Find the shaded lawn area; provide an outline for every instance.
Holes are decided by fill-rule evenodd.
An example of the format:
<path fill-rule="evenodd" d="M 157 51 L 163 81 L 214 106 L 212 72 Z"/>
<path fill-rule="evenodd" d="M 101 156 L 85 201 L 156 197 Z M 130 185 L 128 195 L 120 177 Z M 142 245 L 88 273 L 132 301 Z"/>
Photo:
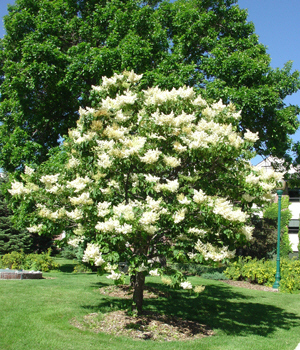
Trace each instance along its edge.
<path fill-rule="evenodd" d="M 191 341 L 177 342 L 155 342 L 151 340 L 137 340 L 77 329 L 71 323 L 72 319 L 82 320 L 85 315 L 92 313 L 104 313 L 129 307 L 130 300 L 114 298 L 99 293 L 99 288 L 111 284 L 105 276 L 99 277 L 94 274 L 70 274 L 72 262 L 63 265 L 62 271 L 43 274 L 46 279 L 40 280 L 0 280 L 0 350 L 7 350 L 48 350 L 141 349 L 232 349 L 279 349 L 294 350 L 300 341 L 300 294 L 294 295 L 251 290 L 229 286 L 221 282 L 201 279 L 197 277 L 188 278 L 194 284 L 202 284 L 206 286 L 205 291 L 197 298 L 190 296 L 188 291 L 171 291 L 160 283 L 158 277 L 149 277 L 145 280 L 153 287 L 169 291 L 169 298 L 148 299 L 144 300 L 144 308 L 166 314 L 173 315 L 205 324 L 214 330 L 214 336 Z"/>

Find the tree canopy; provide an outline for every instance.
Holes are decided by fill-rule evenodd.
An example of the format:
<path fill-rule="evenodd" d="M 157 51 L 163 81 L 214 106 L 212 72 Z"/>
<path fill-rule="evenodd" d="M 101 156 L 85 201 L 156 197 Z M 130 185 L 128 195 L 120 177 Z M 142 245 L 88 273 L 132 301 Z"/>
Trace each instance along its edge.
<path fill-rule="evenodd" d="M 180 0 L 170 3 L 166 1 L 106 0 L 16 0 L 15 5 L 9 7 L 9 13 L 4 19 L 6 34 L 0 45 L 1 104 L 0 109 L 0 166 L 10 172 L 24 168 L 24 164 L 39 164 L 47 159 L 48 150 L 57 145 L 70 127 L 74 127 L 78 116 L 78 107 L 88 105 L 90 86 L 99 84 L 102 76 L 112 76 L 114 72 L 134 69 L 137 74 L 143 73 L 141 88 L 152 86 L 168 89 L 185 85 L 202 91 L 202 95 L 209 101 L 222 99 L 223 103 L 233 102 L 242 112 L 239 128 L 243 133 L 247 128 L 260 136 L 254 146 L 259 154 L 283 157 L 291 145 L 290 137 L 298 127 L 297 115 L 299 111 L 298 106 L 287 106 L 284 101 L 285 97 L 299 90 L 299 72 L 293 72 L 290 61 L 281 69 L 271 69 L 269 56 L 264 45 L 260 44 L 252 23 L 247 22 L 247 12 L 239 8 L 235 0 Z"/>
<path fill-rule="evenodd" d="M 57 161 L 56 155 L 36 170 L 26 166 L 21 182 L 13 181 L 10 191 L 20 213 L 26 208 L 27 214 L 24 218 L 29 231 L 44 234 L 65 232 L 67 243 L 85 248 L 83 261 L 93 263 L 103 271 L 109 272 L 108 277 L 118 282 L 122 280 L 122 274 L 118 269 L 118 262 L 128 262 L 129 274 L 134 277 L 134 301 L 140 313 L 142 309 L 143 289 L 146 274 L 161 276 L 165 283 L 191 290 L 192 286 L 178 271 L 172 272 L 159 264 L 162 257 L 172 259 L 180 251 L 191 259 L 223 262 L 233 257 L 235 248 L 251 240 L 253 228 L 249 225 L 251 221 L 252 205 L 262 206 L 272 199 L 271 191 L 283 174 L 252 167 L 248 161 L 252 156 L 251 148 L 258 139 L 258 135 L 247 130 L 243 137 L 238 130 L 240 114 L 232 104 L 225 105 L 220 101 L 210 105 L 190 87 L 168 90 L 162 90 L 157 87 L 140 90 L 139 84 L 143 75 L 136 75 L 133 71 L 115 75 L 111 78 L 103 77 L 101 86 L 93 86 L 90 106 L 79 110 L 80 116 L 76 128 L 71 129 L 58 156 L 64 155 L 64 161 Z M 30 205 L 32 213 L 27 213 Z M 60 167 L 53 167 L 56 162 Z"/>

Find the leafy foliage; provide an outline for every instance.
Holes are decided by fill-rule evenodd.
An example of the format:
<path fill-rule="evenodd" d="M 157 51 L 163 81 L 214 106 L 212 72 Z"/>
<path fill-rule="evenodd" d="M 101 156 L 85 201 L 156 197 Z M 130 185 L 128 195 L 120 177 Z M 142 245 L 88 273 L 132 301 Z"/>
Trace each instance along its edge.
<path fill-rule="evenodd" d="M 27 164 L 40 164 L 47 159 L 49 150 L 57 145 L 78 118 L 78 108 L 89 104 L 89 86 L 99 84 L 102 76 L 112 76 L 114 72 L 133 69 L 139 74 L 144 73 L 140 87 L 157 86 L 165 89 L 178 88 L 183 85 L 192 86 L 202 90 L 205 98 L 211 101 L 221 99 L 225 103 L 232 100 L 242 112 L 239 128 L 243 133 L 248 129 L 259 134 L 260 139 L 253 145 L 259 154 L 283 157 L 291 144 L 290 135 L 294 134 L 299 124 L 296 117 L 299 112 L 299 106 L 287 106 L 283 99 L 299 90 L 299 72 L 292 72 L 292 65 L 290 61 L 281 69 L 272 69 L 266 47 L 259 42 L 252 23 L 247 21 L 247 11 L 239 8 L 234 0 L 180 0 L 172 2 L 129 0 L 125 1 L 65 0 L 16 0 L 14 5 L 9 7 L 9 13 L 4 19 L 6 34 L 0 45 L 0 74 L 1 78 L 0 135 L 1 144 L 0 165 L 9 172 L 20 171 Z"/>
<path fill-rule="evenodd" d="M 31 253 L 33 254 L 25 254 L 23 251 L 19 252 L 13 252 L 3 255 L 0 260 L 0 266 L 3 268 L 16 269 L 31 270 L 47 272 L 51 270 L 55 270 L 59 268 L 58 264 L 54 262 L 50 255 L 51 255 L 51 249 L 49 249 L 47 253 L 37 254 Z"/>
<path fill-rule="evenodd" d="M 240 257 L 237 261 L 230 263 L 228 267 L 224 272 L 229 279 L 236 280 L 246 280 L 254 283 L 263 284 L 267 286 L 272 287 L 275 281 L 276 265 L 276 260 L 261 260 L 253 259 L 249 257 L 245 258 Z M 287 292 L 291 293 L 300 291 L 300 260 L 291 260 L 284 258 L 280 260 L 280 269 L 281 273 L 280 288 L 280 292 Z"/>

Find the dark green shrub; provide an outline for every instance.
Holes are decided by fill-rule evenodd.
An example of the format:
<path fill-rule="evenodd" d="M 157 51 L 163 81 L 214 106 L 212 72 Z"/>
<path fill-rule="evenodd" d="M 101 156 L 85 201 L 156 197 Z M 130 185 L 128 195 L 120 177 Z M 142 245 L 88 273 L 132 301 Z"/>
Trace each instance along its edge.
<path fill-rule="evenodd" d="M 228 280 L 228 277 L 222 272 L 215 271 L 215 272 L 210 273 L 206 272 L 208 273 L 203 273 L 201 276 L 202 278 L 214 280 Z"/>
<path fill-rule="evenodd" d="M 222 273 L 225 269 L 226 268 L 221 266 L 219 267 L 214 267 L 206 265 L 197 264 L 191 263 L 175 263 L 170 265 L 173 267 L 177 270 L 181 271 L 181 272 L 186 274 L 193 275 L 201 276 L 205 273 L 209 273 L 209 274 L 217 272 Z"/>
<path fill-rule="evenodd" d="M 76 259 L 77 257 L 76 255 L 77 249 L 73 247 L 68 245 L 68 246 L 63 247 L 59 255 L 60 255 L 60 257 L 67 259 Z"/>
<path fill-rule="evenodd" d="M 77 273 L 91 273 L 92 271 L 92 269 L 86 265 L 82 263 L 77 264 L 74 268 L 74 271 L 72 272 Z"/>
<path fill-rule="evenodd" d="M 263 219 L 258 216 L 253 216 L 251 224 L 254 226 L 253 239 L 246 245 L 237 249 L 238 255 L 246 257 L 248 256 L 259 259 L 271 259 L 276 254 L 278 223 L 278 203 L 273 203 L 268 207 L 266 208 L 263 214 Z M 281 236 L 280 253 L 281 257 L 288 257 L 292 250 L 291 244 L 289 240 L 288 231 L 288 225 L 292 215 L 291 211 L 288 209 L 289 205 L 289 197 L 282 197 L 281 214 Z"/>

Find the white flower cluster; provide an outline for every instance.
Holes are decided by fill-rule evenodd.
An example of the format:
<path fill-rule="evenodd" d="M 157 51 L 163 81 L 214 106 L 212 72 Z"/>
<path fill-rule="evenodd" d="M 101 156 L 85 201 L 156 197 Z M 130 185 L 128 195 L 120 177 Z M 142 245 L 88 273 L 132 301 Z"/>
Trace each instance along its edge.
<path fill-rule="evenodd" d="M 58 182 L 58 178 L 60 174 L 57 174 L 53 175 L 46 175 L 41 177 L 40 181 L 46 185 L 47 186 L 51 186 L 49 185 L 56 184 Z"/>
<path fill-rule="evenodd" d="M 158 221 L 159 217 L 159 213 L 154 211 L 145 211 L 142 215 L 141 220 L 140 218 L 139 222 L 144 225 L 149 225 L 154 224 Z"/>
<path fill-rule="evenodd" d="M 68 181 L 67 184 L 67 188 L 71 188 L 75 189 L 74 193 L 79 192 L 86 188 L 87 185 L 93 182 L 93 181 L 86 176 L 85 178 L 79 177 L 72 181 Z"/>
<path fill-rule="evenodd" d="M 255 198 L 255 197 L 250 195 L 247 193 L 246 193 L 242 195 L 242 197 L 245 201 L 250 202 L 252 202 Z"/>
<path fill-rule="evenodd" d="M 102 222 L 98 222 L 96 226 L 95 225 L 95 229 L 106 233 L 110 232 L 114 232 L 114 231 L 118 233 L 127 234 L 132 232 L 132 225 L 126 224 L 121 225 L 118 219 L 110 218 L 106 221 Z"/>
<path fill-rule="evenodd" d="M 107 263 L 107 264 L 104 268 L 110 275 L 107 276 L 108 279 L 117 280 L 119 280 L 122 276 L 122 272 L 121 274 L 118 270 L 118 265 L 116 264 L 112 265 L 109 263 Z"/>
<path fill-rule="evenodd" d="M 134 220 L 134 213 L 133 208 L 134 204 L 133 203 L 125 204 L 125 202 L 123 202 L 114 207 L 113 205 L 113 212 L 115 217 L 121 217 L 121 216 L 126 220 Z"/>
<path fill-rule="evenodd" d="M 106 278 L 114 280 L 119 280 L 121 278 L 122 274 L 114 271 L 112 271 L 110 275 L 106 276 Z"/>
<path fill-rule="evenodd" d="M 14 180 L 15 181 L 11 183 L 12 188 L 7 190 L 9 193 L 14 196 L 15 195 L 22 195 L 30 193 L 32 191 L 28 188 L 24 187 L 24 184 L 22 182 L 18 182 Z"/>
<path fill-rule="evenodd" d="M 235 249 L 234 251 L 230 251 L 229 252 L 228 247 L 222 247 L 220 248 L 216 247 L 209 243 L 204 244 L 200 239 L 196 242 L 195 248 L 196 250 L 203 255 L 204 259 L 206 260 L 221 261 L 227 258 L 230 259 L 234 257 L 235 255 Z"/>
<path fill-rule="evenodd" d="M 242 232 L 245 236 L 248 241 L 251 241 L 253 239 L 252 234 L 254 230 L 254 227 L 248 226 L 243 226 L 242 228 Z"/>
<path fill-rule="evenodd" d="M 191 283 L 192 282 L 186 281 L 180 283 L 180 287 L 183 287 L 181 288 L 186 289 L 191 290 L 193 287 Z"/>
<path fill-rule="evenodd" d="M 72 205 L 90 205 L 94 202 L 93 201 L 90 197 L 90 194 L 88 192 L 84 192 L 78 197 L 71 197 L 69 198 Z"/>
<path fill-rule="evenodd" d="M 177 167 L 181 165 L 181 159 L 179 159 L 175 157 L 168 156 L 164 156 L 164 161 L 166 165 L 171 167 L 173 168 Z"/>
<path fill-rule="evenodd" d="M 27 166 L 25 166 L 24 174 L 25 172 L 25 174 L 30 176 L 36 171 L 34 169 Z"/>
<path fill-rule="evenodd" d="M 196 235 L 203 237 L 204 237 L 207 232 L 206 230 L 197 228 L 193 227 L 195 228 L 189 228 L 188 232 L 193 234 Z"/>
<path fill-rule="evenodd" d="M 185 215 L 187 211 L 187 210 L 188 209 L 184 208 L 180 210 L 175 212 L 175 213 L 172 217 L 174 221 L 174 223 L 178 223 L 184 220 L 185 219 Z"/>
<path fill-rule="evenodd" d="M 72 239 L 70 239 L 68 240 L 68 244 L 75 248 L 79 246 L 79 244 L 83 242 L 85 240 L 81 237 L 76 237 Z"/>
<path fill-rule="evenodd" d="M 104 76 L 102 78 L 102 82 L 101 86 L 93 86 L 92 84 L 92 89 L 95 91 L 102 91 L 102 90 L 110 88 L 112 86 L 122 86 L 123 82 L 125 81 L 131 84 L 135 84 L 136 83 L 142 78 L 143 74 L 139 75 L 135 74 L 133 70 L 129 72 L 124 72 L 123 74 L 119 74 L 115 73 L 114 74 L 111 78 L 108 78 Z"/>
<path fill-rule="evenodd" d="M 50 185 L 47 187 L 46 186 L 46 191 L 53 194 L 58 194 L 59 192 L 62 188 L 62 185 L 61 187 L 58 183 L 57 185 L 53 185 L 51 188 Z"/>
<path fill-rule="evenodd" d="M 39 216 L 50 220 L 55 221 L 64 217 L 66 213 L 65 208 L 61 208 L 54 212 L 53 212 L 44 205 L 38 204 L 37 203 L 37 208 L 39 208 L 38 216 L 39 214 Z"/>
<path fill-rule="evenodd" d="M 152 164 L 158 161 L 159 157 L 159 156 L 162 152 L 156 149 L 157 150 L 149 150 L 145 153 L 143 157 L 140 157 L 140 160 L 145 163 L 150 164 Z"/>
<path fill-rule="evenodd" d="M 145 174 L 145 178 L 147 182 L 158 183 L 160 181 L 160 177 L 154 176 L 150 174 Z"/>
<path fill-rule="evenodd" d="M 246 133 L 244 135 L 244 139 L 246 140 L 254 143 L 255 142 L 259 139 L 258 132 L 254 133 L 253 133 L 247 129 L 246 128 Z"/>
<path fill-rule="evenodd" d="M 156 276 L 160 276 L 159 271 L 158 273 L 158 269 L 153 269 L 155 270 L 150 270 L 149 273 L 149 275 L 154 276 L 152 277 Z"/>
<path fill-rule="evenodd" d="M 186 196 L 185 198 L 184 194 L 179 194 L 177 197 L 178 202 L 183 205 L 188 205 L 191 203 L 191 199 L 190 201 Z"/>
<path fill-rule="evenodd" d="M 72 155 L 68 162 L 68 168 L 74 168 L 79 166 L 80 165 L 80 161 L 74 157 Z"/>
<path fill-rule="evenodd" d="M 132 105 L 136 102 L 137 98 L 137 94 L 135 94 L 130 91 L 125 91 L 124 94 L 120 95 L 117 95 L 115 99 L 112 99 L 109 97 L 102 101 L 102 107 L 108 110 L 114 109 L 112 110 L 118 110 L 127 105 Z"/>
<path fill-rule="evenodd" d="M 174 88 L 170 91 L 166 90 L 162 90 L 157 87 L 153 87 L 155 88 L 150 88 L 147 90 L 143 90 L 145 97 L 145 104 L 148 105 L 161 105 L 166 102 L 169 101 L 174 101 L 179 97 L 185 100 L 194 98 L 195 94 L 193 88 L 187 87 L 185 87 L 177 89 Z"/>
<path fill-rule="evenodd" d="M 95 245 L 97 244 L 88 243 L 82 259 L 83 262 L 95 262 L 93 263 L 97 266 L 100 266 L 105 263 L 104 259 L 102 258 L 102 254 L 100 251 L 99 246 Z"/>
<path fill-rule="evenodd" d="M 214 208 L 213 210 L 214 214 L 219 215 L 230 221 L 245 222 L 247 218 L 247 214 L 243 212 L 240 208 L 234 208 L 232 204 L 230 202 L 223 198 L 217 198 L 214 202 Z"/>
<path fill-rule="evenodd" d="M 67 210 L 66 213 L 67 217 L 68 217 L 73 220 L 76 221 L 78 221 L 82 219 L 83 217 L 83 211 L 77 208 L 73 209 L 75 210 L 68 212 Z"/>
<path fill-rule="evenodd" d="M 30 227 L 27 228 L 28 231 L 32 233 L 37 233 L 41 231 L 43 227 L 43 225 L 41 224 L 37 225 L 34 225 Z"/>
<path fill-rule="evenodd" d="M 179 183 L 177 179 L 175 180 L 170 180 L 166 179 L 166 183 L 160 184 L 156 184 L 154 188 L 155 191 L 158 192 L 164 191 L 175 192 L 177 191 L 179 187 Z"/>
<path fill-rule="evenodd" d="M 86 133 L 81 133 L 80 131 L 76 130 L 70 130 L 69 133 L 69 137 L 74 140 L 75 143 L 80 144 L 82 143 L 91 141 L 96 135 L 96 133 L 92 131 L 90 131 Z"/>
<path fill-rule="evenodd" d="M 195 188 L 194 190 L 194 194 L 193 199 L 194 202 L 199 204 L 207 200 L 208 198 L 209 197 L 205 195 L 205 193 L 200 189 L 198 192 Z"/>
<path fill-rule="evenodd" d="M 100 217 L 104 217 L 110 213 L 110 210 L 108 209 L 111 205 L 111 202 L 103 201 L 105 202 L 99 202 L 97 205 L 98 214 L 96 214 Z"/>

